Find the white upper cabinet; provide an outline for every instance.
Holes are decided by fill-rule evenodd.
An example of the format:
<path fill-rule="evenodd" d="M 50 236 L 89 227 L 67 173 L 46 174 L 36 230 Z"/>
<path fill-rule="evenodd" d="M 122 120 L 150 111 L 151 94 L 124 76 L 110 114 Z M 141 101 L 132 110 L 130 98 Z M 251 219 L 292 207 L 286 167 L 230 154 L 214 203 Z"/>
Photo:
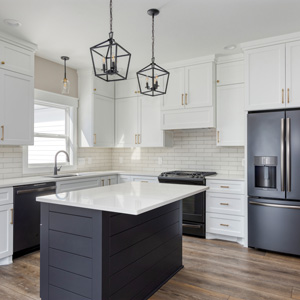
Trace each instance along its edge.
<path fill-rule="evenodd" d="M 217 146 L 244 146 L 244 125 L 245 121 L 244 102 L 244 84 L 232 84 L 234 85 L 221 86 L 217 88 Z"/>
<path fill-rule="evenodd" d="M 259 110 L 268 109 L 285 108 L 285 47 L 284 43 L 279 45 L 276 45 L 249 50 L 245 52 L 245 64 L 246 110 Z"/>
<path fill-rule="evenodd" d="M 104 81 L 94 76 L 94 73 L 90 70 L 78 70 L 78 91 L 79 97 L 78 120 L 78 142 L 80 147 L 114 147 L 114 83 Z"/>
<path fill-rule="evenodd" d="M 95 94 L 94 101 L 94 140 L 93 142 L 95 147 L 114 147 L 114 99 L 103 97 Z"/>
<path fill-rule="evenodd" d="M 210 63 L 204 63 L 206 64 L 201 64 L 193 66 L 187 67 L 185 69 L 185 88 L 184 103 L 187 108 L 195 108 L 211 106 L 213 105 L 213 65 Z"/>
<path fill-rule="evenodd" d="M 286 107 L 300 107 L 300 50 L 300 40 L 295 42 L 287 43 L 286 46 Z"/>
<path fill-rule="evenodd" d="M 0 41 L 0 68 L 20 73 L 25 75 L 34 76 L 34 52 L 12 44 Z"/>
<path fill-rule="evenodd" d="M 133 79 L 129 79 L 121 81 L 116 82 L 115 89 L 115 98 L 117 99 L 128 98 L 136 96 L 139 94 L 139 91 L 137 78 L 131 78 Z"/>
<path fill-rule="evenodd" d="M 167 93 L 162 97 L 162 110 L 180 109 L 184 109 L 184 103 L 185 99 L 184 98 L 185 90 L 184 86 L 185 82 L 185 72 L 184 68 L 176 68 L 170 70 L 170 75 L 167 89 Z"/>
<path fill-rule="evenodd" d="M 218 63 L 217 68 L 217 76 L 216 74 L 217 80 L 217 86 L 229 85 L 233 84 L 244 83 L 244 60 L 240 60 L 242 61 L 234 61 L 229 63 L 227 62 L 222 62 Z"/>
<path fill-rule="evenodd" d="M 5 70 L 0 70 L 0 108 L 1 106 L 0 115 L 0 145 L 32 145 L 34 141 L 33 139 L 34 123 L 33 106 L 34 108 L 34 81 L 33 77 L 27 76 L 17 73 Z"/>
<path fill-rule="evenodd" d="M 115 145 L 118 147 L 132 147 L 138 145 L 138 100 L 137 96 L 132 98 L 128 98 L 120 99 L 116 100 L 115 107 L 116 107 L 115 114 L 115 120 L 116 132 Z"/>

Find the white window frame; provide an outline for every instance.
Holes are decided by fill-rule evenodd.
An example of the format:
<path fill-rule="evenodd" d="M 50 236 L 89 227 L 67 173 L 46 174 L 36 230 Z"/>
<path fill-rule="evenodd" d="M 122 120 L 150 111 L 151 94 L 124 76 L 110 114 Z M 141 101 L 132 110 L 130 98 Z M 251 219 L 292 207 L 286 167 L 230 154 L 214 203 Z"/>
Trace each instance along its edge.
<path fill-rule="evenodd" d="M 71 151 L 70 159 L 70 163 L 59 163 L 63 166 L 62 171 L 73 171 L 77 169 L 77 118 L 78 98 L 71 97 L 59 94 L 49 92 L 41 90 L 35 89 L 34 94 L 35 104 L 45 105 L 49 106 L 67 108 L 69 113 L 67 114 L 66 123 L 66 128 L 69 139 L 67 139 L 68 147 Z M 54 156 L 53 159 L 53 163 L 49 164 L 44 164 L 28 165 L 28 146 L 23 146 L 23 174 L 53 173 L 54 165 Z M 73 126 L 69 126 L 71 119 L 73 122 Z M 55 137 L 55 134 L 49 134 L 49 137 Z M 42 137 L 47 136 L 47 134 L 41 134 Z M 38 134 L 34 134 L 35 137 L 40 135 Z M 60 137 L 63 135 L 58 135 L 56 136 Z"/>

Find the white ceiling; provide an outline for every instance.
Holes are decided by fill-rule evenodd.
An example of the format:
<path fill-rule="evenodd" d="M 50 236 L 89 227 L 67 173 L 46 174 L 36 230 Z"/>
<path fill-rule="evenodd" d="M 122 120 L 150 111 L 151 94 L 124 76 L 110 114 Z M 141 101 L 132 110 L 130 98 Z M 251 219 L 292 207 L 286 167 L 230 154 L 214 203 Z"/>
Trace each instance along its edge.
<path fill-rule="evenodd" d="M 238 51 L 224 51 L 224 46 L 293 32 L 300 31 L 300 0 L 113 0 L 114 18 L 113 26 L 116 41 L 132 53 L 132 60 L 131 69 L 141 68 L 150 63 L 151 53 L 151 17 L 146 13 L 149 8 L 157 8 L 162 11 L 156 19 L 156 60 L 158 64 L 212 54 L 233 53 Z M 91 66 L 89 47 L 107 39 L 109 30 L 109 0 L 0 0 L 0 30 L 37 44 L 39 48 L 37 55 L 56 62 L 62 63 L 59 56 L 66 55 L 71 57 L 68 66 L 75 68 L 87 67 Z M 18 28 L 9 27 L 2 22 L 6 18 L 15 19 L 21 22 L 22 26 Z"/>

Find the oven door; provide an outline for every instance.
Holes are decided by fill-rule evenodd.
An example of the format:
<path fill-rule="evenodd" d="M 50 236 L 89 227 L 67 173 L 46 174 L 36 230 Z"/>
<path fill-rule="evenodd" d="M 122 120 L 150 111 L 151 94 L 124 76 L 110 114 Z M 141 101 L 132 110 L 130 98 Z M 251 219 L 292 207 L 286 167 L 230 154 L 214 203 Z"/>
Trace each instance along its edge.
<path fill-rule="evenodd" d="M 182 204 L 183 202 L 183 223 L 187 222 L 198 223 L 204 223 L 205 221 L 205 192 L 204 192 L 183 199 Z"/>

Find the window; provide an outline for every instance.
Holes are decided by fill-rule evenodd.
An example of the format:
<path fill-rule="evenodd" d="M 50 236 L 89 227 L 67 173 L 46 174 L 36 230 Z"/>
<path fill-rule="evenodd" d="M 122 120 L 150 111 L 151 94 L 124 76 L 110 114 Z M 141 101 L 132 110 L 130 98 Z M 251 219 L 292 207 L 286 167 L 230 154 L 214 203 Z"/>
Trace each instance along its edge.
<path fill-rule="evenodd" d="M 66 157 L 63 153 L 58 156 L 58 163 L 64 166 L 63 170 L 70 169 L 74 169 L 76 160 L 76 134 L 76 119 L 77 115 L 76 111 L 77 105 L 77 101 L 74 103 L 70 102 L 70 97 L 39 91 L 34 94 L 40 96 L 35 100 L 34 111 L 34 145 L 25 147 L 24 156 L 24 173 L 50 172 L 53 170 L 55 154 L 60 150 L 64 150 L 68 152 L 70 156 L 70 162 L 66 162 Z M 44 100 L 37 100 L 42 98 Z"/>

